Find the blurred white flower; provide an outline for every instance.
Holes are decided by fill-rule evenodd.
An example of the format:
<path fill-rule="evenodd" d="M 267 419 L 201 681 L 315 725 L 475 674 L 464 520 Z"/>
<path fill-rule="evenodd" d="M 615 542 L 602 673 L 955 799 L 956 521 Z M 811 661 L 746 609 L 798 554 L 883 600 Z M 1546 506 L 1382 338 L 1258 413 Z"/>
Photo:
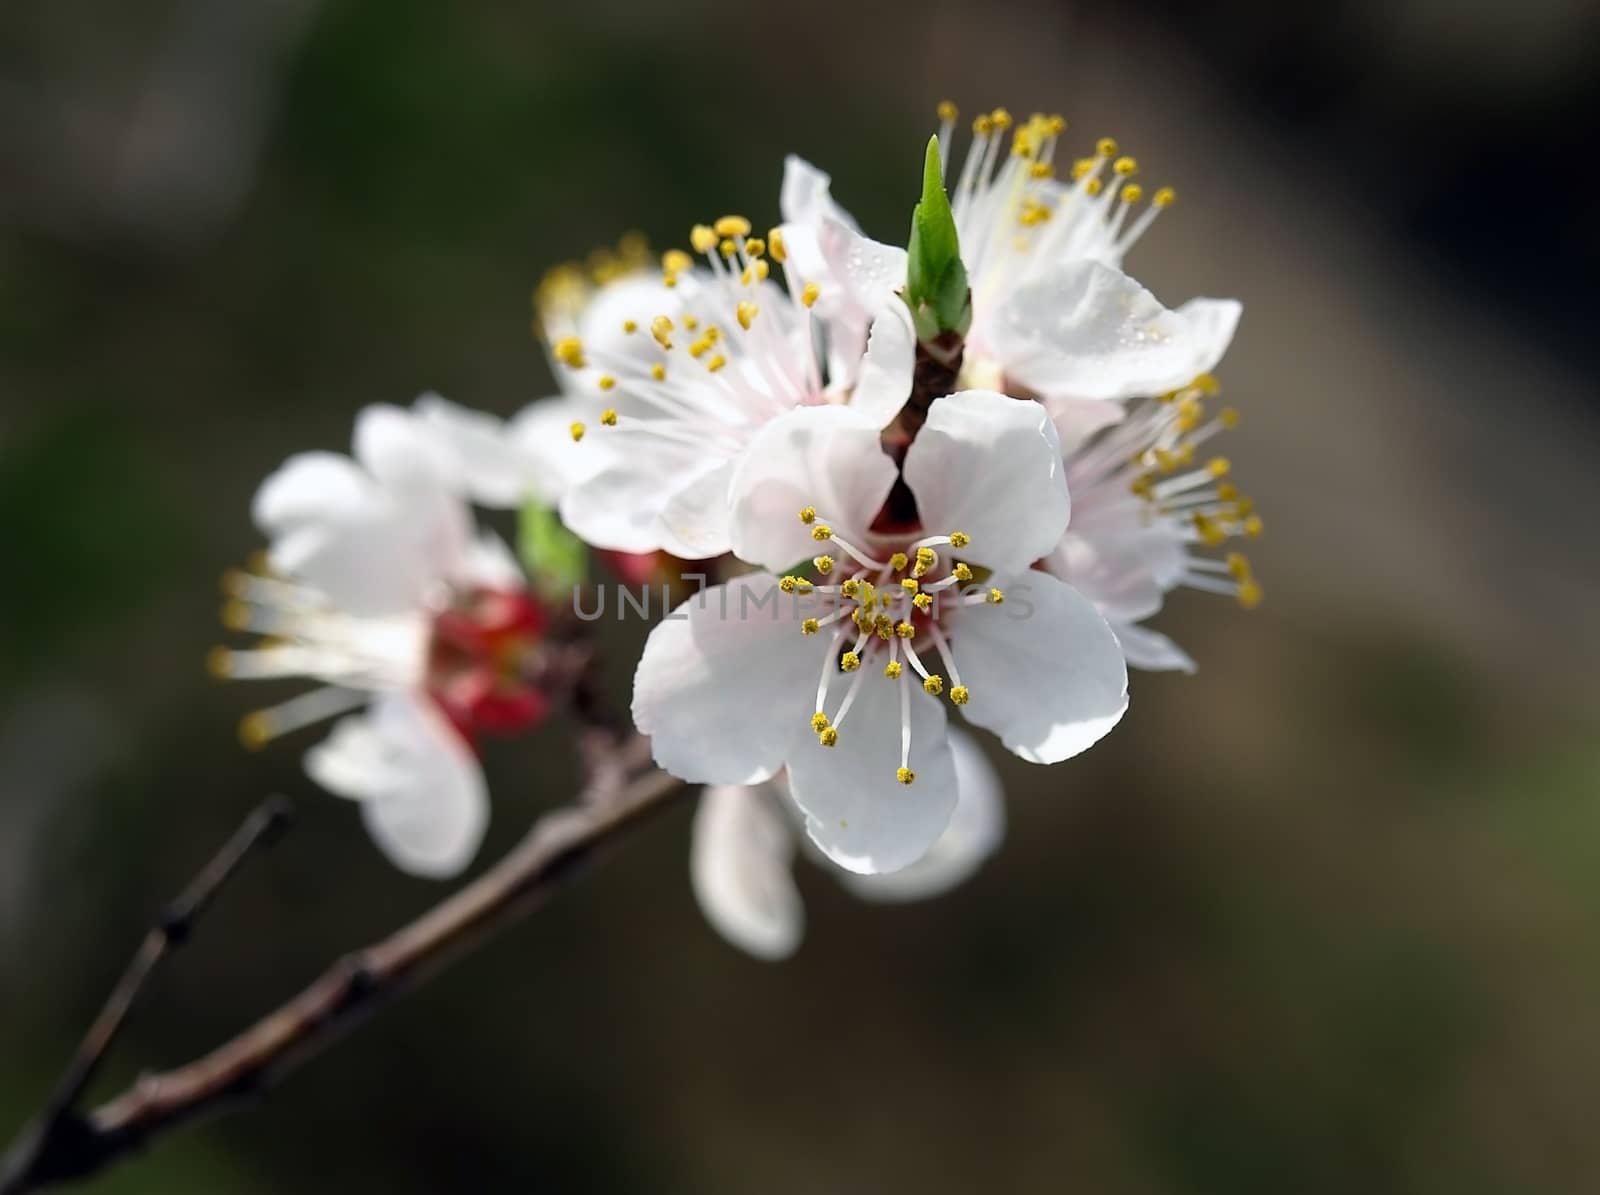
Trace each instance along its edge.
<path fill-rule="evenodd" d="M 1040 566 L 1069 583 L 1093 602 L 1115 630 L 1129 664 L 1140 668 L 1194 671 L 1194 661 L 1166 636 L 1138 624 L 1160 610 L 1166 593 L 1179 585 L 1234 596 L 1245 609 L 1255 606 L 1263 595 L 1246 556 L 1234 550 L 1218 558 L 1205 553 L 1237 537 L 1254 538 L 1262 533 L 1262 519 L 1228 479 L 1232 467 L 1225 456 L 1198 460 L 1196 450 L 1237 421 L 1237 413 L 1228 407 L 1207 419 L 1203 401 L 1217 392 L 1216 382 L 1204 374 L 1189 387 L 1130 406 L 1064 399 L 1045 403 L 1060 439 L 1073 510 L 1068 530 Z"/>
<path fill-rule="evenodd" d="M 652 632 L 635 676 L 634 716 L 663 768 L 689 781 L 727 785 L 755 784 L 787 765 L 789 790 L 816 845 L 835 863 L 861 873 L 894 872 L 924 856 L 943 832 L 956 805 L 956 782 L 941 694 L 1025 760 L 1054 763 L 1086 749 L 1111 729 L 1126 709 L 1126 673 L 1120 649 L 1104 618 L 1070 586 L 1030 566 L 1055 547 L 1067 527 L 1069 507 L 1057 435 L 1043 406 L 975 390 L 936 401 L 902 465 L 921 527 L 887 526 L 880 516 L 902 473 L 883 452 L 877 428 L 838 407 L 809 408 L 777 418 L 760 432 L 730 485 L 733 550 L 742 560 L 779 572 L 807 560 L 799 574 L 742 576 L 687 603 Z"/>
<path fill-rule="evenodd" d="M 804 933 L 804 908 L 791 870 L 798 843 L 803 843 L 780 776 L 756 787 L 711 786 L 702 794 L 694 820 L 690 860 L 691 886 L 708 921 L 729 942 L 757 958 L 776 960 L 794 953 Z M 1001 844 L 1005 820 L 1001 788 L 992 767 L 969 736 L 953 730 L 950 737 L 959 799 L 948 826 L 924 857 L 902 870 L 882 875 L 862 875 L 836 867 L 811 850 L 815 862 L 858 896 L 873 901 L 900 902 L 932 898 L 966 881 Z"/>
<path fill-rule="evenodd" d="M 965 340 L 960 386 L 1055 398 L 1120 399 L 1171 391 L 1214 367 L 1229 346 L 1241 309 L 1233 300 L 1196 299 L 1172 311 L 1119 269 L 1124 256 L 1174 196 L 1164 187 L 1145 204 L 1134 158 L 1119 155 L 1115 142 L 1103 138 L 1093 154 L 1074 163 L 1068 181 L 1056 180 L 1054 159 L 1064 120 L 1039 115 L 1014 128 L 1010 115 L 1000 108 L 975 120 L 973 144 L 948 192 L 971 288 L 973 320 Z M 829 176 L 793 156 L 785 164 L 782 229 L 797 271 L 820 284 L 819 312 L 862 337 L 871 314 L 906 281 L 906 251 L 868 239 L 831 197 Z M 948 153 L 955 117 L 953 106 L 941 105 L 941 143 Z"/>
<path fill-rule="evenodd" d="M 474 461 L 431 423 L 439 410 L 431 398 L 416 413 L 390 406 L 368 406 L 355 422 L 354 457 L 320 452 L 295 455 L 265 481 L 254 498 L 253 517 L 270 542 L 260 572 L 227 574 L 224 625 L 267 637 L 263 645 L 243 651 L 217 647 L 209 659 L 214 674 L 238 679 L 313 678 L 322 686 L 244 719 L 240 734 L 251 747 L 354 708 L 370 707 L 341 721 L 306 757 L 307 771 L 323 788 L 361 802 L 364 819 L 375 839 L 398 866 L 416 874 L 446 876 L 462 870 L 476 853 L 488 819 L 487 793 L 470 737 L 479 731 L 522 728 L 542 718 L 547 702 L 521 669 L 537 646 L 544 619 L 504 544 L 492 535 L 477 536 L 463 492 Z"/>
<path fill-rule="evenodd" d="M 773 418 L 801 406 L 848 402 L 859 415 L 881 427 L 892 419 L 910 392 L 915 345 L 903 304 L 887 295 L 881 304 L 895 311 L 869 349 L 828 357 L 829 331 L 812 310 L 818 288 L 788 269 L 780 286 L 772 270 L 787 259 L 782 233 L 757 238 L 744 217 L 726 216 L 689 233 L 694 253 L 673 249 L 662 256 L 662 272 L 606 269 L 597 280 L 578 266 L 563 267 L 546 278 L 538 291 L 539 321 L 565 395 L 530 406 L 510 432 L 530 471 L 554 481 L 563 522 L 592 546 L 636 553 L 664 550 L 685 558 L 709 558 L 729 551 L 727 486 L 755 435 Z"/>

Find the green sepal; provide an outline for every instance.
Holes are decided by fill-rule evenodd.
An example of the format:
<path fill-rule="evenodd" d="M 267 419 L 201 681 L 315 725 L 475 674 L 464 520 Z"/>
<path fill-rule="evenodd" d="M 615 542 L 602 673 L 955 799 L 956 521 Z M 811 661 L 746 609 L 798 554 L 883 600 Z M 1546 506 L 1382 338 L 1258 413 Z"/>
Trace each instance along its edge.
<path fill-rule="evenodd" d="M 914 210 L 908 249 L 906 289 L 904 293 L 919 340 L 930 341 L 947 332 L 965 335 L 972 319 L 969 282 L 961 254 L 952 210 L 944 187 L 938 137 L 930 137 L 925 156 L 922 197 Z"/>
<path fill-rule="evenodd" d="M 588 550 L 584 543 L 565 527 L 554 510 L 536 501 L 530 500 L 522 506 L 519 514 L 517 544 L 519 557 L 534 590 L 547 601 L 568 601 L 574 588 L 583 584 L 588 578 Z"/>

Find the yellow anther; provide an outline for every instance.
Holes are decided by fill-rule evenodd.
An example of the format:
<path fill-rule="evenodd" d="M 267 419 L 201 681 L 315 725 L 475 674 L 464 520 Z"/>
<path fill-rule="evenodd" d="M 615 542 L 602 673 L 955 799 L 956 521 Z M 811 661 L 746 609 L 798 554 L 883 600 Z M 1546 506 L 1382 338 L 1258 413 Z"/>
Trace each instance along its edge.
<path fill-rule="evenodd" d="M 1045 120 L 1045 130 L 1048 136 L 1059 136 L 1067 127 L 1067 120 L 1059 114 L 1051 114 Z"/>
<path fill-rule="evenodd" d="M 670 335 L 674 328 L 672 319 L 665 315 L 661 315 L 654 318 L 651 323 L 651 333 L 653 337 L 662 348 L 669 350 L 672 346 Z"/>
<path fill-rule="evenodd" d="M 1254 499 L 1247 497 L 1240 497 L 1235 493 L 1233 497 L 1227 500 L 1234 502 L 1234 512 L 1235 516 L 1242 519 L 1254 513 Z M 1221 497 L 1220 490 L 1219 486 L 1219 497 Z"/>
<path fill-rule="evenodd" d="M 736 317 L 741 327 L 746 330 L 750 328 L 759 311 L 758 305 L 751 302 L 742 302 L 736 305 Z"/>
<path fill-rule="evenodd" d="M 1193 517 L 1193 524 L 1197 533 L 1205 544 L 1213 547 L 1222 544 L 1227 538 L 1227 534 L 1216 521 L 1200 513 L 1196 513 Z"/>
<path fill-rule="evenodd" d="M 903 571 L 907 566 L 909 562 L 909 557 L 903 552 L 894 552 L 889 559 L 889 566 L 891 570 L 896 572 Z"/>
<path fill-rule="evenodd" d="M 1012 125 L 1013 119 L 1008 110 L 1002 107 L 998 107 L 990 113 L 990 118 L 996 131 L 1004 131 Z"/>
<path fill-rule="evenodd" d="M 1093 158 L 1082 158 L 1074 161 L 1070 174 L 1072 181 L 1077 182 L 1094 169 L 1097 160 Z"/>
<path fill-rule="evenodd" d="M 767 247 L 771 259 L 781 264 L 786 260 L 787 255 L 786 246 L 781 229 L 775 227 L 770 229 L 767 238 Z"/>
<path fill-rule="evenodd" d="M 832 538 L 833 532 L 832 528 L 824 524 L 818 524 L 812 528 L 811 534 L 814 541 L 821 542 L 826 541 Z"/>
<path fill-rule="evenodd" d="M 878 614 L 873 621 L 873 629 L 880 639 L 885 642 L 889 641 L 893 633 L 893 621 L 888 615 Z"/>
<path fill-rule="evenodd" d="M 932 596 L 926 593 L 919 593 L 913 596 L 912 601 L 916 608 L 924 612 L 928 612 L 931 609 L 933 602 Z"/>
<path fill-rule="evenodd" d="M 899 767 L 896 772 L 896 778 L 899 783 L 905 786 L 909 786 L 914 783 L 916 777 L 914 772 L 909 767 Z"/>
<path fill-rule="evenodd" d="M 860 656 L 855 651 L 847 651 L 841 656 L 840 663 L 840 669 L 844 672 L 853 672 L 859 669 L 861 664 Z"/>
<path fill-rule="evenodd" d="M 660 363 L 656 363 L 651 366 L 650 372 L 653 379 L 659 382 L 665 380 L 666 376 L 666 369 L 664 365 Z"/>
<path fill-rule="evenodd" d="M 706 338 L 714 344 L 720 340 L 722 334 L 720 329 L 715 325 L 709 325 L 706 329 L 705 334 Z"/>
<path fill-rule="evenodd" d="M 1143 189 L 1138 183 L 1128 183 L 1121 189 L 1121 198 L 1125 204 L 1135 204 L 1140 202 L 1143 196 Z"/>
<path fill-rule="evenodd" d="M 916 630 L 913 624 L 908 621 L 903 620 L 894 625 L 894 632 L 900 639 L 910 639 L 915 637 Z"/>
<path fill-rule="evenodd" d="M 859 593 L 859 581 L 855 578 L 849 578 L 840 584 L 840 594 L 845 597 L 854 599 Z"/>
<path fill-rule="evenodd" d="M 809 635 L 816 634 L 820 629 L 820 624 L 818 619 L 814 618 L 809 618 L 802 621 L 801 626 L 802 635 Z"/>
<path fill-rule="evenodd" d="M 798 516 L 801 522 L 806 525 L 810 525 L 815 522 L 817 515 L 816 509 L 812 506 L 808 506 L 803 508 L 798 512 Z"/>
<path fill-rule="evenodd" d="M 1054 169 L 1053 165 L 1043 162 L 1035 162 L 1030 165 L 1029 172 L 1031 178 L 1038 179 L 1043 179 L 1053 177 L 1054 173 Z"/>
<path fill-rule="evenodd" d="M 704 225 L 694 225 L 690 233 L 690 243 L 695 251 L 702 254 L 709 254 L 716 246 L 719 239 L 718 235 L 711 227 Z"/>
<path fill-rule="evenodd" d="M 586 425 L 580 421 L 575 421 L 570 424 L 569 432 L 573 441 L 578 442 L 582 440 L 586 431 Z"/>
<path fill-rule="evenodd" d="M 1223 457 L 1214 457 L 1206 465 L 1207 472 L 1212 476 L 1219 478 L 1227 475 L 1231 469 L 1231 465 L 1228 459 Z"/>
<path fill-rule="evenodd" d="M 1218 485 L 1216 492 L 1219 500 L 1225 502 L 1232 502 L 1239 497 L 1237 488 L 1231 483 L 1223 482 Z"/>
<path fill-rule="evenodd" d="M 830 726 L 820 732 L 818 736 L 820 744 L 825 747 L 831 748 L 837 745 L 839 737 L 837 730 Z"/>
<path fill-rule="evenodd" d="M 710 350 L 712 346 L 712 340 L 705 335 L 690 344 L 688 351 L 692 358 L 697 360 Z"/>
<path fill-rule="evenodd" d="M 996 587 L 991 587 L 988 591 L 986 598 L 987 604 L 997 605 L 1004 604 L 1005 596 L 1002 590 Z"/>
<path fill-rule="evenodd" d="M 600 419 L 602 425 L 609 427 L 616 427 L 618 420 L 618 415 L 615 409 L 607 408 L 602 413 Z"/>
<path fill-rule="evenodd" d="M 741 216 L 735 215 L 725 215 L 717 220 L 713 227 L 717 236 L 729 238 L 748 236 L 751 231 L 752 226 L 749 220 Z"/>
<path fill-rule="evenodd" d="M 1139 476 L 1132 481 L 1129 486 L 1130 492 L 1140 497 L 1148 500 L 1153 499 L 1153 490 L 1155 479 L 1153 474 L 1146 473 Z"/>
<path fill-rule="evenodd" d="M 953 703 L 959 706 L 963 706 L 967 704 L 970 698 L 970 694 L 967 687 L 958 685 L 952 688 L 950 692 L 950 698 Z"/>
<path fill-rule="evenodd" d="M 257 712 L 246 716 L 241 720 L 238 730 L 240 741 L 247 750 L 257 750 L 265 746 L 273 737 L 271 720 L 265 713 Z"/>
<path fill-rule="evenodd" d="M 1222 409 L 1218 415 L 1219 422 L 1223 428 L 1230 430 L 1237 427 L 1240 419 L 1239 413 L 1236 408 L 1228 407 Z"/>
<path fill-rule="evenodd" d="M 924 547 L 917 549 L 916 562 L 913 568 L 913 576 L 920 577 L 933 567 L 937 559 L 937 554 L 932 548 Z"/>
<path fill-rule="evenodd" d="M 662 277 L 662 282 L 665 287 L 669 289 L 675 289 L 678 281 L 677 275 L 670 273 L 664 273 Z"/>
<path fill-rule="evenodd" d="M 961 583 L 970 582 L 973 578 L 973 574 L 971 569 L 965 562 L 957 562 L 952 569 L 952 573 Z"/>
<path fill-rule="evenodd" d="M 942 100 L 937 105 L 936 112 L 938 119 L 942 122 L 953 122 L 959 118 L 959 111 L 956 105 L 948 100 Z"/>
<path fill-rule="evenodd" d="M 814 713 L 811 719 L 811 727 L 814 732 L 819 734 L 830 726 L 830 720 L 825 713 L 819 711 Z"/>
<path fill-rule="evenodd" d="M 575 369 L 585 368 L 586 361 L 581 340 L 575 336 L 567 336 L 556 341 L 552 349 L 554 355 L 559 362 Z"/>
<path fill-rule="evenodd" d="M 603 391 L 610 391 L 616 386 L 617 382 L 616 377 L 609 375 L 602 375 L 598 380 L 598 386 Z"/>
<path fill-rule="evenodd" d="M 637 332 L 638 326 L 637 322 L 632 319 L 623 320 L 622 329 L 626 334 L 633 334 Z"/>
<path fill-rule="evenodd" d="M 1243 580 L 1251 576 L 1251 569 L 1247 558 L 1242 553 L 1232 552 L 1225 557 L 1225 563 L 1228 570 L 1236 579 Z"/>
<path fill-rule="evenodd" d="M 780 589 L 786 593 L 794 593 L 798 584 L 798 579 L 791 575 L 785 575 L 780 580 Z"/>
<path fill-rule="evenodd" d="M 972 129 L 975 136 L 986 136 L 994 131 L 992 118 L 987 114 L 981 114 L 973 120 Z"/>
<path fill-rule="evenodd" d="M 718 249 L 721 255 L 726 259 L 732 258 L 737 251 L 737 247 L 735 243 L 732 239 L 724 239 L 719 244 Z"/>
<path fill-rule="evenodd" d="M 682 317 L 683 327 L 689 331 L 694 331 L 698 329 L 700 321 L 698 317 L 692 313 L 685 313 Z"/>
<path fill-rule="evenodd" d="M 1091 178 L 1085 184 L 1084 188 L 1086 194 L 1092 197 L 1096 197 L 1103 191 L 1103 183 L 1101 179 L 1097 178 Z"/>
<path fill-rule="evenodd" d="M 1260 603 L 1263 597 L 1262 587 L 1252 578 L 1241 582 L 1236 598 L 1243 609 L 1253 609 Z"/>
<path fill-rule="evenodd" d="M 830 556 L 822 555 L 813 558 L 812 564 L 819 574 L 826 576 L 830 574 L 834 566 L 835 560 Z"/>
<path fill-rule="evenodd" d="M 1264 533 L 1264 525 L 1262 520 L 1259 516 L 1251 515 L 1243 521 L 1243 533 L 1250 538 L 1258 538 Z"/>
<path fill-rule="evenodd" d="M 952 547 L 958 549 L 966 547 L 970 544 L 970 536 L 963 532 L 959 531 L 952 531 L 949 536 L 949 541 Z"/>
<path fill-rule="evenodd" d="M 1220 392 L 1220 384 L 1213 374 L 1204 373 L 1199 375 L 1190 383 L 1191 387 L 1198 389 L 1204 394 L 1210 396 Z"/>
<path fill-rule="evenodd" d="M 1181 431 L 1188 432 L 1197 427 L 1204 414 L 1203 406 L 1198 400 L 1187 399 L 1178 405 L 1178 412 L 1177 425 Z"/>
<path fill-rule="evenodd" d="M 1117 175 L 1130 176 L 1137 172 L 1138 166 L 1136 159 L 1129 156 L 1123 156 L 1116 159 L 1113 165 L 1113 170 Z"/>
<path fill-rule="evenodd" d="M 803 306 L 809 309 L 814 305 L 820 294 L 820 288 L 816 282 L 812 281 L 804 285 L 801 292 L 801 301 Z"/>
<path fill-rule="evenodd" d="M 665 252 L 662 256 L 661 262 L 663 270 L 669 273 L 680 273 L 693 269 L 693 258 L 683 250 L 677 249 L 672 249 Z"/>
<path fill-rule="evenodd" d="M 1169 186 L 1164 186 L 1157 190 L 1152 199 L 1152 204 L 1158 208 L 1165 208 L 1171 206 L 1177 198 L 1175 190 Z"/>
<path fill-rule="evenodd" d="M 740 281 L 743 286 L 750 286 L 756 281 L 764 281 L 769 277 L 770 268 L 766 259 L 757 259 L 741 271 Z"/>
<path fill-rule="evenodd" d="M 210 649 L 206 657 L 206 667 L 208 674 L 215 678 L 224 679 L 232 676 L 232 652 L 224 647 L 217 646 Z"/>
<path fill-rule="evenodd" d="M 883 674 L 886 678 L 893 679 L 900 679 L 904 668 L 898 660 L 891 660 L 885 666 Z"/>
<path fill-rule="evenodd" d="M 721 354 L 717 354 L 708 361 L 706 367 L 708 371 L 713 373 L 717 372 L 727 365 L 727 358 Z"/>
<path fill-rule="evenodd" d="M 908 577 L 901 580 L 900 584 L 903 589 L 908 592 L 914 594 L 918 592 L 920 587 L 919 581 L 913 578 Z"/>
<path fill-rule="evenodd" d="M 1118 144 L 1114 138 L 1106 137 L 1097 141 L 1096 151 L 1099 156 L 1105 158 L 1112 158 L 1117 154 Z"/>
<path fill-rule="evenodd" d="M 943 691 L 943 678 L 938 674 L 931 674 L 924 679 L 923 684 L 924 691 L 934 696 L 940 695 Z"/>
<path fill-rule="evenodd" d="M 744 247 L 747 255 L 752 258 L 760 258 L 766 251 L 766 242 L 760 238 L 751 237 L 747 240 Z"/>

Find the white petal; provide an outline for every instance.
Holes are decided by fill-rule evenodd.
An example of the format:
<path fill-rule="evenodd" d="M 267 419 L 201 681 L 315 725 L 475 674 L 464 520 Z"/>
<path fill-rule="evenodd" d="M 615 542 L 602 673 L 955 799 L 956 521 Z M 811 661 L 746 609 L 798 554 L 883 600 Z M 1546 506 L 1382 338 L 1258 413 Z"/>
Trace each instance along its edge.
<path fill-rule="evenodd" d="M 701 472 L 671 495 L 662 509 L 659 519 L 662 549 L 684 559 L 707 559 L 728 553 L 730 532 L 729 483 L 735 469 L 735 462 L 727 460 Z"/>
<path fill-rule="evenodd" d="M 674 775 L 694 783 L 751 784 L 770 777 L 782 764 L 796 733 L 809 733 L 815 682 L 825 644 L 801 634 L 794 601 L 779 591 L 775 577 L 753 573 L 712 588 L 684 603 L 651 631 L 634 677 L 633 716 L 638 729 L 651 737 L 655 761 Z"/>
<path fill-rule="evenodd" d="M 1125 408 L 1118 403 L 1101 400 L 1069 399 L 1048 400 L 1044 402 L 1057 432 L 1063 457 L 1069 459 L 1086 445 L 1098 432 L 1121 421 L 1126 416 Z"/>
<path fill-rule="evenodd" d="M 1181 558 L 1184 546 L 1161 528 L 1104 534 L 1081 534 L 1070 529 L 1055 550 L 1044 560 L 1044 568 L 1092 602 L 1108 620 L 1130 622 L 1142 620 L 1158 612 L 1169 585 L 1162 582 L 1159 570 L 1164 567 L 1164 558 L 1175 552 Z"/>
<path fill-rule="evenodd" d="M 574 422 L 588 422 L 596 419 L 601 408 L 594 402 L 581 398 L 561 396 L 543 399 L 530 404 L 511 420 L 507 428 L 507 440 L 516 458 L 525 493 L 547 505 L 555 505 L 570 486 L 598 472 L 615 460 L 615 454 L 600 435 L 587 435 L 581 443 L 573 441 L 570 428 Z"/>
<path fill-rule="evenodd" d="M 955 555 L 1003 571 L 1021 570 L 1053 549 L 1068 525 L 1070 506 L 1056 431 L 1043 405 L 987 391 L 963 391 L 933 401 L 925 424 L 908 451 L 904 465 L 905 478 L 915 496 L 923 525 L 933 535 L 961 531 L 971 536 L 971 546 Z"/>
<path fill-rule="evenodd" d="M 374 507 L 378 487 L 366 473 L 346 455 L 324 452 L 311 452 L 292 456 L 262 483 L 253 498 L 252 515 L 258 528 L 269 537 L 285 534 L 308 523 L 321 524 L 333 520 L 368 514 Z"/>
<path fill-rule="evenodd" d="M 703 793 L 694 818 L 690 859 L 691 881 L 695 896 L 708 921 L 730 943 L 756 957 L 774 961 L 790 956 L 799 945 L 804 929 L 804 909 L 792 872 L 795 849 L 793 832 L 773 803 L 773 794 L 764 787 L 712 786 Z"/>
<path fill-rule="evenodd" d="M 456 462 L 450 447 L 429 431 L 423 420 L 401 408 L 387 404 L 373 404 L 362 409 L 357 416 L 353 441 L 353 456 L 379 481 L 393 488 L 448 488 L 465 493 L 465 479 L 457 475 Z"/>
<path fill-rule="evenodd" d="M 1127 706 L 1127 675 L 1121 648 L 1106 621 L 1088 600 L 1057 578 L 1035 571 L 992 582 L 1005 593 L 1004 605 L 960 608 L 952 628 L 952 648 L 963 685 L 971 691 L 964 712 L 969 720 L 996 733 L 1012 752 L 1033 763 L 1054 763 L 1082 752 L 1106 734 L 1120 719 Z"/>
<path fill-rule="evenodd" d="M 448 450 L 452 459 L 452 473 L 458 487 L 479 505 L 499 509 L 516 508 L 529 496 L 528 471 L 503 419 L 452 403 L 430 392 L 420 397 L 412 407 L 427 433 Z"/>
<path fill-rule="evenodd" d="M 342 719 L 324 742 L 310 749 L 304 761 L 309 775 L 329 791 L 361 801 L 363 818 L 374 840 L 395 865 L 411 874 L 442 878 L 460 873 L 476 854 L 488 822 L 488 797 L 481 769 L 472 751 L 429 700 L 416 694 L 394 693 L 381 695 L 367 713 Z"/>
<path fill-rule="evenodd" d="M 861 418 L 880 429 L 892 422 L 905 403 L 912 389 L 917 344 L 909 310 L 897 296 L 879 309 L 848 405 Z"/>
<path fill-rule="evenodd" d="M 887 902 L 913 901 L 934 897 L 965 882 L 999 846 L 1004 837 L 1005 817 L 1003 794 L 998 775 L 972 737 L 954 729 L 950 733 L 959 794 L 957 807 L 948 826 L 928 854 L 902 870 L 872 876 L 840 871 L 839 880 L 864 899 Z"/>
<path fill-rule="evenodd" d="M 593 547 L 639 553 L 664 549 L 661 515 L 676 492 L 709 469 L 704 455 L 687 446 L 641 440 L 636 441 L 626 460 L 616 460 L 601 471 L 571 484 L 558 504 L 564 524 Z"/>
<path fill-rule="evenodd" d="M 941 703 L 923 692 L 908 670 L 900 680 L 892 680 L 878 673 L 868 674 L 832 749 L 824 746 L 809 732 L 796 743 L 788 762 L 789 793 L 806 816 L 808 836 L 827 857 L 847 870 L 867 874 L 893 871 L 906 867 L 926 854 L 948 825 L 957 802 L 957 779 Z M 912 740 L 909 765 L 917 778 L 908 786 L 898 782 L 902 730 L 899 686 L 909 686 Z"/>
<path fill-rule="evenodd" d="M 526 582 L 522 570 L 507 544 L 497 535 L 491 532 L 483 532 L 473 542 L 466 555 L 456 580 L 467 585 L 499 590 L 521 590 Z"/>
<path fill-rule="evenodd" d="M 1121 645 L 1128 665 L 1142 669 L 1162 671 L 1180 671 L 1191 674 L 1197 672 L 1197 666 L 1192 658 L 1167 636 L 1144 627 L 1129 623 L 1112 623 L 1113 629 Z"/>
<path fill-rule="evenodd" d="M 1177 388 L 1217 365 L 1231 341 L 1242 308 L 1232 300 L 1196 300 L 1173 312 L 1165 308 L 1150 292 L 1119 271 L 1092 261 L 1079 261 L 1062 266 L 1017 289 L 1005 302 L 992 324 L 993 349 L 1010 379 L 1048 398 L 1110 399 L 1161 393 Z"/>
<path fill-rule="evenodd" d="M 813 506 L 838 534 L 860 549 L 866 542 L 868 529 L 897 478 L 893 462 L 882 452 L 878 428 L 844 406 L 819 406 L 794 410 L 768 423 L 750 444 L 730 486 L 732 552 L 744 560 L 780 572 L 827 549 L 812 539 L 812 529 L 798 519 L 799 510 Z"/>
<path fill-rule="evenodd" d="M 784 174 L 780 190 L 780 209 L 783 221 L 807 224 L 815 224 L 826 218 L 833 219 L 852 229 L 859 227 L 851 216 L 831 197 L 831 176 L 796 155 L 787 155 L 784 165 Z"/>

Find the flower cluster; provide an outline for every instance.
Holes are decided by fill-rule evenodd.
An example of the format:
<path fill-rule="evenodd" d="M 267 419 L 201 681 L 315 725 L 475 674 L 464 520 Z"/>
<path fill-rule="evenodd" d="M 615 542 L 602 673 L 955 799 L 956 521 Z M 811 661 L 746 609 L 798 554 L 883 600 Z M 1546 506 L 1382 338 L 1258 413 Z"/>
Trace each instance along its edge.
<path fill-rule="evenodd" d="M 872 241 L 832 196 L 829 176 L 795 157 L 784 166 L 780 220 L 763 231 L 737 214 L 693 226 L 686 245 L 653 257 L 636 235 L 586 263 L 554 269 L 535 291 L 536 324 L 561 390 L 506 422 L 425 396 L 412 409 L 368 408 L 357 423 L 353 458 L 317 453 L 292 458 L 260 488 L 254 517 L 271 542 L 261 570 L 229 574 L 226 625 L 269 637 L 253 650 L 217 650 L 212 665 L 226 677 L 315 676 L 322 686 L 245 720 L 252 743 L 362 705 L 307 754 L 309 774 L 330 791 L 360 800 L 371 832 L 410 871 L 449 875 L 471 860 L 488 815 L 477 736 L 533 727 L 553 703 L 547 660 L 553 628 L 565 621 L 536 559 L 525 574 L 499 539 L 474 532 L 472 507 L 557 513 L 566 533 L 612 559 L 692 562 L 710 580 L 651 630 L 635 672 L 632 715 L 662 769 L 706 788 L 695 823 L 691 875 L 705 913 L 729 939 L 759 956 L 780 957 L 798 944 L 802 917 L 790 865 L 799 846 L 866 898 L 927 896 L 962 880 L 997 846 L 1004 822 L 996 773 L 952 718 L 963 718 L 1030 764 L 1059 764 L 1107 735 L 1127 710 L 1127 667 L 1194 670 L 1188 654 L 1145 623 L 1179 585 L 1231 595 L 1250 608 L 1262 593 L 1245 556 L 1225 546 L 1263 528 L 1225 458 L 1202 452 L 1238 415 L 1209 408 L 1241 308 L 1234 301 L 1200 298 L 1171 309 L 1122 271 L 1123 259 L 1176 197 L 1169 187 L 1145 196 L 1138 163 L 1107 138 L 1058 168 L 1063 119 L 981 114 L 961 166 L 947 172 L 956 111 L 943 104 L 908 247 Z"/>

